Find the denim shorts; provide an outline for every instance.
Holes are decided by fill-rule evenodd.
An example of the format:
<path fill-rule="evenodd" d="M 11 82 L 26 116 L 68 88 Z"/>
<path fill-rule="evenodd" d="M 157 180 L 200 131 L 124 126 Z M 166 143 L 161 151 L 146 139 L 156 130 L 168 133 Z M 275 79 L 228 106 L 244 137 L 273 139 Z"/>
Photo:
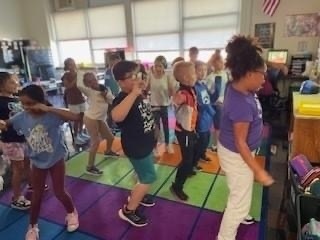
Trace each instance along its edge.
<path fill-rule="evenodd" d="M 156 176 L 154 164 L 154 156 L 152 152 L 151 153 L 143 158 L 136 159 L 132 158 L 129 158 L 130 162 L 131 162 L 141 184 L 151 184 L 156 180 Z"/>

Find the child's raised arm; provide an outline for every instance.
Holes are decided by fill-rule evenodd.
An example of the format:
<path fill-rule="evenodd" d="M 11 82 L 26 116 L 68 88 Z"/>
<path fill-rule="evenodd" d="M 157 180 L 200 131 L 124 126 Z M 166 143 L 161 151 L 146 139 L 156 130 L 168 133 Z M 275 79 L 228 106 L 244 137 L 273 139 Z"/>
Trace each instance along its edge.
<path fill-rule="evenodd" d="M 138 84 L 136 83 L 132 91 L 117 105 L 112 109 L 111 113 L 112 119 L 116 122 L 122 122 L 127 116 L 137 97 L 142 94 L 142 92 L 143 88 Z"/>
<path fill-rule="evenodd" d="M 42 104 L 37 104 L 35 105 L 31 107 L 29 107 L 33 109 L 34 110 L 39 110 L 45 112 L 50 112 L 55 114 L 62 118 L 63 120 L 68 121 L 75 121 L 79 120 L 80 116 L 81 115 L 73 113 L 68 110 L 60 108 L 57 108 L 49 106 Z"/>

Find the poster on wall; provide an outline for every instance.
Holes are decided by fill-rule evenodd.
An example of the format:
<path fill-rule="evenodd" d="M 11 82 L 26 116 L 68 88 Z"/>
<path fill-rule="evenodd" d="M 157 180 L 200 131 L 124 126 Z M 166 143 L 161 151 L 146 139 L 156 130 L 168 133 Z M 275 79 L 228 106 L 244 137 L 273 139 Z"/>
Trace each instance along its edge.
<path fill-rule="evenodd" d="M 312 13 L 310 14 L 306 14 L 290 15 L 286 16 L 285 25 L 286 23 L 285 30 L 285 36 L 288 37 L 320 37 L 320 13 Z"/>
<path fill-rule="evenodd" d="M 274 42 L 275 24 L 276 23 L 263 23 L 259 24 L 255 24 L 255 36 L 258 40 L 258 43 L 264 48 L 273 48 Z"/>

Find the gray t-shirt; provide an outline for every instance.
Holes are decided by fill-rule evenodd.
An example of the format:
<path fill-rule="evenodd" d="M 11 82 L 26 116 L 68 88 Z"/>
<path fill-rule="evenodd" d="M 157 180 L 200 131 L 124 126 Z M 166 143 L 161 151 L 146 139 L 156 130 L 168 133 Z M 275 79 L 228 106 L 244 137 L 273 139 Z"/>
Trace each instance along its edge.
<path fill-rule="evenodd" d="M 236 147 L 235 143 L 235 139 L 233 127 L 234 123 L 241 122 L 247 122 L 250 124 L 247 139 L 247 143 L 251 151 L 253 151 L 259 147 L 262 136 L 263 123 L 262 116 L 262 109 L 259 101 L 255 93 L 250 93 L 247 95 L 240 92 L 233 88 L 231 83 L 229 85 L 226 92 L 222 111 L 221 124 L 219 139 L 220 143 L 226 148 L 233 152 L 240 153 Z"/>

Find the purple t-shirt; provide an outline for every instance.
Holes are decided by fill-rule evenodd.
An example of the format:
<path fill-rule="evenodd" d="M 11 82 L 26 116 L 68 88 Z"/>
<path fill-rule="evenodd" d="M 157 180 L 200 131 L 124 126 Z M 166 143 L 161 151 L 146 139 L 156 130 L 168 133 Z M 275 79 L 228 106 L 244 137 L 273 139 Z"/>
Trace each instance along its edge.
<path fill-rule="evenodd" d="M 249 127 L 247 139 L 247 143 L 251 151 L 253 151 L 259 147 L 262 136 L 263 121 L 262 118 L 262 109 L 259 101 L 255 93 L 250 93 L 247 95 L 240 92 L 233 88 L 231 84 L 227 88 L 222 111 L 220 131 L 219 138 L 220 143 L 226 148 L 233 152 L 239 153 L 237 147 L 236 149 L 234 132 L 233 128 L 233 124 L 239 122 L 249 122 L 250 126 Z"/>

